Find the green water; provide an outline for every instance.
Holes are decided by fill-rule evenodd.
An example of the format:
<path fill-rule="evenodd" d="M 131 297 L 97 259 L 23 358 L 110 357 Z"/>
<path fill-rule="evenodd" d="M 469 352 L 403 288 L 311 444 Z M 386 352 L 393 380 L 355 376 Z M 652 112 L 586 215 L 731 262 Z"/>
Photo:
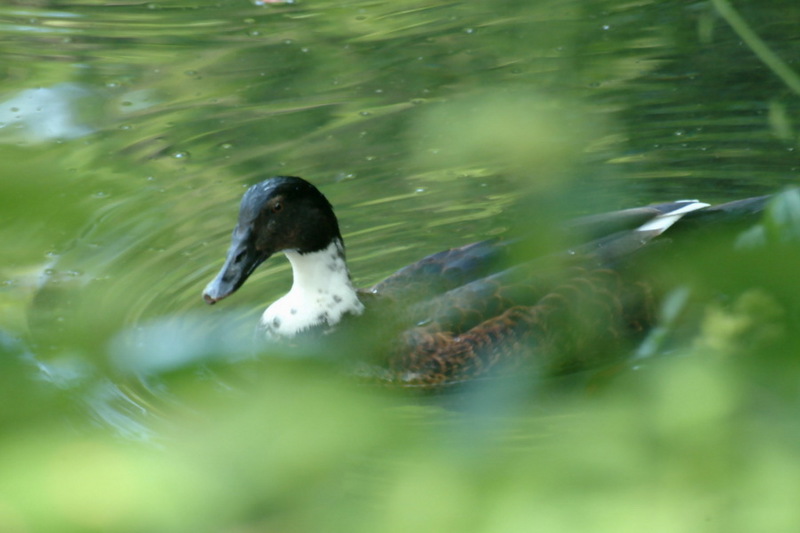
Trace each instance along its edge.
<path fill-rule="evenodd" d="M 226 0 L 157 2 L 10 2 L 0 8 L 0 323 L 4 400 L 0 414 L 0 531 L 527 531 L 534 530 L 797 531 L 798 454 L 794 360 L 777 349 L 767 355 L 759 344 L 792 329 L 792 312 L 774 303 L 795 294 L 795 252 L 779 253 L 768 271 L 755 262 L 733 272 L 729 305 L 704 311 L 707 333 L 682 345 L 718 354 L 709 358 L 680 357 L 621 371 L 623 376 L 600 396 L 556 390 L 548 401 L 518 402 L 514 393 L 479 392 L 455 406 L 353 386 L 312 361 L 258 361 L 237 339 L 290 283 L 286 261 L 274 257 L 234 296 L 211 309 L 199 295 L 222 263 L 240 196 L 248 185 L 274 174 L 300 175 L 316 183 L 337 209 L 355 282 L 366 286 L 427 253 L 489 237 L 536 231 L 538 221 L 686 197 L 716 202 L 777 191 L 797 183 L 800 100 L 797 32 L 800 4 L 793 0 L 715 2 L 578 0 L 442 2 L 300 1 L 282 4 Z M 755 384 L 742 377 L 753 368 L 719 363 L 749 349 L 772 366 Z"/>

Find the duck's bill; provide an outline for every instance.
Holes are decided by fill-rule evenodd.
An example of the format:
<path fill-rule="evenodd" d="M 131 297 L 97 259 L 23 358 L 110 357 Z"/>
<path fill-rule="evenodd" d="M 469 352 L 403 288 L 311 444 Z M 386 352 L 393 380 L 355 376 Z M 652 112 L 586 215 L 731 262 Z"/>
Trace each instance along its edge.
<path fill-rule="evenodd" d="M 248 234 L 238 236 L 234 235 L 232 244 L 222 268 L 215 278 L 207 285 L 203 292 L 203 297 L 207 304 L 213 304 L 235 292 L 261 263 L 271 255 L 256 250 Z"/>

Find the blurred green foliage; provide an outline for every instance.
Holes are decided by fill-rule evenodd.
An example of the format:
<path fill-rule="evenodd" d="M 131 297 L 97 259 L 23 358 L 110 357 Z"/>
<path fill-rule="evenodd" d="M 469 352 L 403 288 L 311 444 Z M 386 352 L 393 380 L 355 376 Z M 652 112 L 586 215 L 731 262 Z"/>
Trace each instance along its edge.
<path fill-rule="evenodd" d="M 410 407 L 408 399 L 379 390 L 359 389 L 330 376 L 277 368 L 255 388 L 219 395 L 192 384 L 177 397 L 193 411 L 170 412 L 157 447 L 120 442 L 103 431 L 79 434 L 54 422 L 30 424 L 2 439 L 1 523 L 4 531 L 221 531 L 231 529 L 247 531 L 444 531 L 526 531 L 535 526 L 551 531 L 596 530 L 723 531 L 791 531 L 800 520 L 793 496 L 799 490 L 797 424 L 792 402 L 750 379 L 736 364 L 685 354 L 628 374 L 592 397 L 561 398 L 558 403 L 495 405 L 492 413 L 444 410 L 433 406 Z"/>
<path fill-rule="evenodd" d="M 542 228 L 556 217 L 642 202 L 708 194 L 712 200 L 773 191 L 796 181 L 798 99 L 720 17 L 711 3 L 653 1 L 303 2 L 280 4 L 208 0 L 192 2 L 15 2 L 0 7 L 2 103 L 0 110 L 0 390 L 0 532 L 438 531 L 798 531 L 798 388 L 798 195 L 789 190 L 732 246 L 707 240 L 660 272 L 673 287 L 657 327 L 630 362 L 571 378 L 487 382 L 434 396 L 357 384 L 323 362 L 277 354 L 255 356 L 238 342 L 237 328 L 249 329 L 269 292 L 279 292 L 285 265 L 270 265 L 235 311 L 203 308 L 198 293 L 220 261 L 242 186 L 266 174 L 286 172 L 314 178 L 343 216 L 355 276 L 366 284 L 428 252 L 492 235 Z M 735 6 L 777 56 L 795 58 L 799 4 L 792 0 L 738 1 Z"/>

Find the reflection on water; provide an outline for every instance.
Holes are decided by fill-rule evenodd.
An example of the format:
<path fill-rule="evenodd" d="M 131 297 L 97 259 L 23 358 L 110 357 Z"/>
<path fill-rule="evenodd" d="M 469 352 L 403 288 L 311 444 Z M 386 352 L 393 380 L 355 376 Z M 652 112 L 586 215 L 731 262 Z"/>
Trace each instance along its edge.
<path fill-rule="evenodd" d="M 94 131 L 78 116 L 79 108 L 86 105 L 87 100 L 92 98 L 92 93 L 79 85 L 70 83 L 62 83 L 49 88 L 39 88 L 25 90 L 0 103 L 0 135 L 5 133 L 9 140 L 16 143 L 23 142 L 34 144 L 62 139 L 73 139 L 87 135 Z"/>
<path fill-rule="evenodd" d="M 0 110 L 0 136 L 8 160 L 26 162 L 23 171 L 11 166 L 5 172 L 4 229 L 19 261 L 0 270 L 4 279 L 21 280 L 21 272 L 42 267 L 42 286 L 19 282 L 10 291 L 14 314 L 26 316 L 35 350 L 45 360 L 71 354 L 103 369 L 110 348 L 151 322 L 170 324 L 173 317 L 191 316 L 215 325 L 223 312 L 204 307 L 199 293 L 221 264 L 241 193 L 247 185 L 273 174 L 303 175 L 319 185 L 338 210 L 355 279 L 365 285 L 430 252 L 528 225 L 525 215 L 536 210 L 562 210 L 564 216 L 666 199 L 698 197 L 712 201 L 773 190 L 796 179 L 796 136 L 790 126 L 799 103 L 706 4 L 643 2 L 634 4 L 589 0 L 458 4 L 375 2 L 336 3 L 194 2 L 190 9 L 158 3 L 105 6 L 75 5 L 47 10 L 20 5 L 0 7 L 5 52 Z M 253 323 L 262 306 L 289 286 L 286 262 L 272 260 L 249 282 L 250 290 L 225 302 L 238 324 Z M 794 58 L 794 3 L 777 2 L 758 8 L 773 14 L 768 43 L 781 57 Z M 149 353 L 179 366 L 203 357 L 201 348 L 187 355 L 169 344 Z M 543 192 L 545 200 L 530 199 L 530 189 Z"/>

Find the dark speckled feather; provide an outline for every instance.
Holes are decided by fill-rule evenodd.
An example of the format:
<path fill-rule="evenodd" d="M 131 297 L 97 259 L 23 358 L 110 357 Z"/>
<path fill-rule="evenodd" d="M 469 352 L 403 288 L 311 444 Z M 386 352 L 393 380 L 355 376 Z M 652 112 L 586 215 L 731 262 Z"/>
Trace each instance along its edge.
<path fill-rule="evenodd" d="M 654 304 L 649 286 L 641 283 L 626 283 L 618 272 L 608 269 L 588 270 L 574 266 L 560 284 L 539 295 L 534 291 L 525 291 L 510 298 L 503 298 L 492 308 L 502 310 L 482 320 L 469 312 L 464 312 L 461 323 L 449 322 L 446 328 L 436 321 L 403 332 L 403 342 L 393 355 L 392 362 L 396 374 L 405 384 L 424 385 L 461 381 L 500 370 L 505 371 L 517 369 L 521 365 L 535 364 L 539 370 L 548 374 L 565 372 L 599 365 L 609 361 L 609 357 L 633 335 L 641 333 L 652 321 Z M 460 330 L 460 324 L 468 324 L 468 328 Z"/>

